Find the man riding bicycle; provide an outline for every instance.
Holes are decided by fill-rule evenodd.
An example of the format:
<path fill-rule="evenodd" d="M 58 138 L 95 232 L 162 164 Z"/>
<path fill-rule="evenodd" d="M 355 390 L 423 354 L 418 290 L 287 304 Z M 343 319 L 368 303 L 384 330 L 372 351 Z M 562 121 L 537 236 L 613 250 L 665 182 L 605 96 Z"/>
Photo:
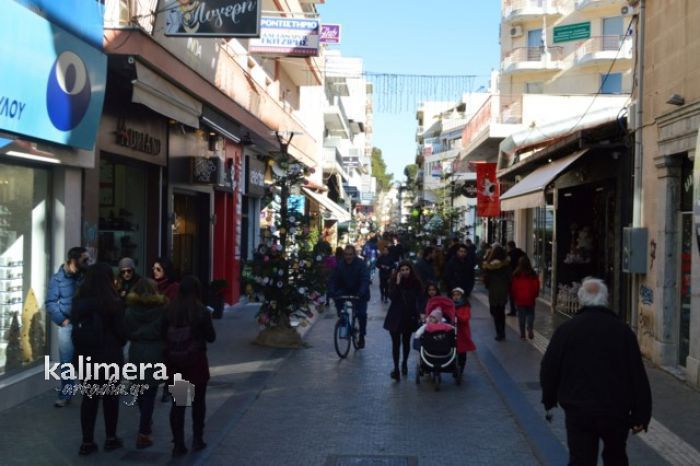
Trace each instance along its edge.
<path fill-rule="evenodd" d="M 360 329 L 360 335 L 358 344 L 359 348 L 364 348 L 367 322 L 367 305 L 370 298 L 369 284 L 370 284 L 369 270 L 361 259 L 357 257 L 355 246 L 347 245 L 344 249 L 343 260 L 338 263 L 329 284 L 329 295 L 334 297 L 337 311 L 340 312 L 345 302 L 335 297 L 352 295 L 358 297 L 357 302 L 353 303 L 355 312 L 358 318 Z"/>

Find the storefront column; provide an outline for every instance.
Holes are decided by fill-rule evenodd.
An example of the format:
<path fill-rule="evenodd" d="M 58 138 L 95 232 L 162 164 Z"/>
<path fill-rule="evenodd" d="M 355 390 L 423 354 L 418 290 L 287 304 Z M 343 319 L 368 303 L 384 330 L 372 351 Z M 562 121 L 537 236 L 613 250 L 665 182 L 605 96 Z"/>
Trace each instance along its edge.
<path fill-rule="evenodd" d="M 680 203 L 681 158 L 672 156 L 662 156 L 655 159 L 655 165 L 657 169 L 658 187 L 656 191 L 660 213 L 657 226 L 657 247 L 656 254 L 657 260 L 656 277 L 654 289 L 655 302 L 657 303 L 654 319 L 652 360 L 660 365 L 675 366 L 678 352 L 677 337 L 678 283 L 678 221 L 677 216 Z"/>
<path fill-rule="evenodd" d="M 688 383 L 695 387 L 700 387 L 700 234 L 697 230 L 700 219 L 696 210 L 694 222 L 697 237 L 692 245 L 691 294 L 690 337 L 690 349 L 689 354 L 686 360 L 686 375 Z M 699 148 L 694 151 L 689 151 L 689 158 L 693 160 L 700 155 L 700 130 L 697 137 L 697 147 Z M 695 193 L 694 198 L 695 204 L 694 209 L 700 208 L 699 200 L 700 196 Z M 700 182 L 694 186 L 696 191 L 700 190 Z M 695 173 L 693 177 L 697 180 L 700 173 Z M 700 161 L 695 161 L 696 164 Z"/>

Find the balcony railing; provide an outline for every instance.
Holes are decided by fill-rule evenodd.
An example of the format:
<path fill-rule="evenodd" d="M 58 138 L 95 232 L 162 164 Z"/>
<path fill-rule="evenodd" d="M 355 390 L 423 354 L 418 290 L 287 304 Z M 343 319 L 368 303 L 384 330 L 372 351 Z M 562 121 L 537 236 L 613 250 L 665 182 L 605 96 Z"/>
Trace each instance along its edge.
<path fill-rule="evenodd" d="M 620 59 L 631 59 L 633 50 L 633 39 L 631 36 L 617 35 L 609 35 L 607 36 L 595 36 L 588 39 L 581 44 L 575 53 L 575 59 L 577 64 L 581 64 L 585 62 Z"/>
<path fill-rule="evenodd" d="M 549 62 L 557 62 L 561 60 L 563 56 L 563 47 L 557 46 L 546 47 L 541 46 L 539 47 L 521 47 L 513 49 L 503 60 L 503 70 L 506 71 L 511 67 L 520 63 L 542 63 L 542 69 L 550 67 L 546 62 L 547 54 Z M 533 69 L 532 67 L 528 67 L 528 69 Z"/>
<path fill-rule="evenodd" d="M 548 15 L 561 15 L 560 2 L 559 0 L 507 0 L 504 2 L 503 17 L 509 20 L 521 19 L 522 17 Z"/>
<path fill-rule="evenodd" d="M 576 10 L 583 10 L 589 8 L 600 8 L 618 4 L 621 6 L 626 4 L 624 0 L 576 0 L 575 6 Z"/>

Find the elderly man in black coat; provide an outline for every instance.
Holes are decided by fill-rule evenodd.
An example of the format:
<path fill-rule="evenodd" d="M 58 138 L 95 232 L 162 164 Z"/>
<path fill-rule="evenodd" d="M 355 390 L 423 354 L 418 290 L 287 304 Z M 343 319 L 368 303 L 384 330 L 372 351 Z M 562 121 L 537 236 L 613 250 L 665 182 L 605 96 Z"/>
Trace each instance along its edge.
<path fill-rule="evenodd" d="M 465 297 L 469 296 L 474 286 L 475 272 L 474 273 L 475 263 L 475 255 L 473 251 L 470 251 L 466 245 L 460 244 L 456 252 L 455 256 L 450 259 L 446 266 L 444 276 L 444 280 L 448 293 L 455 288 L 463 288 Z"/>
<path fill-rule="evenodd" d="M 540 381 L 542 388 L 542 401 L 550 419 L 549 411 L 558 404 L 565 410 L 567 435 L 571 465 L 597 465 L 599 439 L 603 441 L 604 447 L 602 455 L 605 465 L 628 465 L 626 442 L 630 428 L 635 434 L 646 429 L 650 421 L 652 404 L 650 387 L 643 363 L 636 336 L 620 317 L 607 308 L 608 290 L 603 280 L 588 278 L 583 281 L 578 296 L 582 308 L 573 319 L 559 326 L 552 338 L 541 364 Z"/>

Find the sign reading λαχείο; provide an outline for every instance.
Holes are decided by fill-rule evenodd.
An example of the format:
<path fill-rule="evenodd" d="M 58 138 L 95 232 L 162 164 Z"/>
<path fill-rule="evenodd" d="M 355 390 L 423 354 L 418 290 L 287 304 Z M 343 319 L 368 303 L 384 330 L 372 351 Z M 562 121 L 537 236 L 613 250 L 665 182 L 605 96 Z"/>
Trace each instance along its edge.
<path fill-rule="evenodd" d="M 553 28 L 553 43 L 559 43 L 563 42 L 587 39 L 591 36 L 591 22 L 581 22 L 583 23 L 578 23 L 559 26 Z"/>

